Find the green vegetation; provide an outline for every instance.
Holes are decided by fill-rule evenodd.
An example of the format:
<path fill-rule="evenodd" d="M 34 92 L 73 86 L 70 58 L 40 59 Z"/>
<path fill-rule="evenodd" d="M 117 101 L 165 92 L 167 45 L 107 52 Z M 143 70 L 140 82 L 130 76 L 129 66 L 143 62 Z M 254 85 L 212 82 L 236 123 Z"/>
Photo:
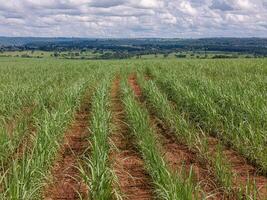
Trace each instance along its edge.
<path fill-rule="evenodd" d="M 267 59 L 203 59 L 199 60 L 177 59 L 172 53 L 173 58 L 112 60 L 112 61 L 97 60 L 93 61 L 83 60 L 51 59 L 49 54 L 44 59 L 31 58 L 0 58 L 0 199 L 43 199 L 47 185 L 51 183 L 50 178 L 54 176 L 53 169 L 59 157 L 65 157 L 61 150 L 65 143 L 65 135 L 76 120 L 76 115 L 83 104 L 83 96 L 90 92 L 89 118 L 80 129 L 89 130 L 85 137 L 87 150 L 81 155 L 75 157 L 75 140 L 83 140 L 73 133 L 73 152 L 67 152 L 77 162 L 75 176 L 66 170 L 65 175 L 79 181 L 78 187 L 84 190 L 80 197 L 91 199 L 127 199 L 121 191 L 132 187 L 131 183 L 141 177 L 126 177 L 122 184 L 110 157 L 111 149 L 110 135 L 113 130 L 111 126 L 111 84 L 115 77 L 119 77 L 121 94 L 117 96 L 122 104 L 125 121 L 120 121 L 130 128 L 121 139 L 132 138 L 128 141 L 117 141 L 126 145 L 126 150 L 134 149 L 133 154 L 137 154 L 145 167 L 144 171 L 151 185 L 152 195 L 157 199 L 179 200 L 190 199 L 204 199 L 218 194 L 235 199 L 266 199 L 267 177 L 267 122 L 266 118 L 267 108 Z M 195 157 L 187 163 L 188 170 L 173 170 L 165 154 L 167 145 L 160 138 L 154 118 L 158 120 L 168 135 L 173 134 L 172 143 L 193 153 Z M 207 167 L 208 177 L 212 177 L 214 190 L 207 192 L 197 177 L 195 162 Z M 126 152 L 118 152 L 122 167 L 126 162 L 135 162 L 128 159 Z M 71 191 L 74 187 L 71 182 L 61 184 Z M 184 164 L 177 163 L 178 169 L 184 169 Z M 136 89 L 131 82 L 131 78 L 136 79 Z M 136 184 L 136 192 L 140 186 L 145 190 L 142 184 Z M 136 90 L 141 89 L 141 96 L 138 95 Z M 174 156 L 184 157 L 174 152 Z"/>
<path fill-rule="evenodd" d="M 232 185 L 231 175 L 228 169 L 227 171 L 228 164 L 221 151 L 218 152 L 214 159 L 214 154 L 210 154 L 209 150 L 206 145 L 208 140 L 207 136 L 195 128 L 191 126 L 189 122 L 181 115 L 177 115 L 176 111 L 174 106 L 169 103 L 167 98 L 157 87 L 153 81 L 144 81 L 140 75 L 140 85 L 142 85 L 144 94 L 152 110 L 156 111 L 157 116 L 166 123 L 169 127 L 174 129 L 178 141 L 183 141 L 191 149 L 195 152 L 199 152 L 199 159 L 214 166 L 215 181 L 219 182 L 224 187 L 227 192 L 231 193 Z"/>
<path fill-rule="evenodd" d="M 179 58 L 220 58 L 233 58 L 244 57 L 251 58 L 266 57 L 267 53 L 267 38 L 213 38 L 191 39 L 162 39 L 164 38 L 130 39 L 125 38 L 123 39 L 99 39 L 77 38 L 18 38 L 0 37 L 0 56 L 2 52 L 27 51 L 41 51 L 52 52 L 51 55 L 55 57 L 60 57 L 76 59 L 116 59 L 139 58 L 166 58 L 170 57 Z M 26 57 L 31 57 L 31 54 L 22 54 Z"/>
<path fill-rule="evenodd" d="M 266 82 L 262 74 L 257 74 L 257 70 L 264 70 L 263 63 L 257 62 L 258 66 L 255 66 L 255 73 L 247 72 L 251 68 L 243 67 L 245 68 L 224 66 L 224 68 L 204 66 L 199 66 L 198 70 L 195 70 L 195 66 L 184 68 L 187 66 L 180 66 L 184 70 L 178 72 L 175 68 L 171 69 L 166 68 L 157 75 L 159 84 L 169 96 L 177 104 L 179 112 L 184 113 L 189 120 L 199 126 L 208 133 L 216 136 L 222 139 L 225 144 L 229 144 L 252 162 L 259 166 L 265 174 L 267 171 L 267 159 L 266 157 L 267 149 L 265 144 L 266 140 L 266 119 L 264 116 L 267 110 L 266 103 Z M 162 78 L 167 76 L 169 78 Z"/>
<path fill-rule="evenodd" d="M 248 53 L 227 52 L 219 51 L 212 51 L 208 52 L 200 51 L 195 51 L 179 50 L 169 51 L 165 53 L 159 52 L 156 53 L 150 52 L 133 53 L 125 51 L 121 51 L 117 52 L 116 50 L 92 50 L 80 50 L 58 51 L 42 51 L 38 50 L 34 51 L 25 50 L 15 51 L 17 50 L 11 51 L 4 51 L 0 52 L 0 57 L 10 57 L 33 58 L 46 58 L 65 59 L 92 60 L 96 60 L 127 59 L 223 59 L 252 58 L 256 58 L 261 56 Z"/>
<path fill-rule="evenodd" d="M 135 99 L 133 93 L 127 86 L 123 85 L 124 95 L 124 103 L 128 119 L 133 133 L 137 140 L 138 145 L 145 162 L 147 168 L 153 180 L 158 196 L 162 199 L 170 200 L 179 199 L 184 199 L 186 200 L 193 199 L 194 195 L 194 188 L 191 183 L 191 176 L 186 180 L 182 180 L 180 177 L 176 176 L 169 171 L 164 160 L 162 159 L 162 155 L 158 148 L 157 140 L 153 131 L 149 125 L 149 120 L 148 113 L 138 105 L 138 103 Z"/>
<path fill-rule="evenodd" d="M 89 158 L 85 165 L 88 165 L 88 170 L 82 170 L 85 171 L 89 171 L 89 174 L 84 173 L 85 179 L 89 187 L 90 195 L 90 199 L 112 199 L 113 194 L 112 181 L 112 173 L 109 167 L 108 163 L 109 147 L 108 138 L 110 131 L 110 122 L 109 101 L 108 90 L 110 81 L 104 80 L 100 87 L 96 88 L 95 94 L 92 100 L 92 113 L 90 125 L 91 136 L 89 140 L 92 144 Z"/>

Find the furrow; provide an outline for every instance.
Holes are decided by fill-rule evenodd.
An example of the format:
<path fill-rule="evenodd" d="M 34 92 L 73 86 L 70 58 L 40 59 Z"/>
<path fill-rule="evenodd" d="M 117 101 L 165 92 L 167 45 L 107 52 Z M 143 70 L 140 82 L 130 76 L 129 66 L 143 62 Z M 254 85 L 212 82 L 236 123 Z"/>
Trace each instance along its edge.
<path fill-rule="evenodd" d="M 112 122 L 114 127 L 111 139 L 113 147 L 111 151 L 110 157 L 112 161 L 112 166 L 118 178 L 118 185 L 123 197 L 127 199 L 143 200 L 148 199 L 153 199 L 152 190 L 151 179 L 146 171 L 144 167 L 144 162 L 141 157 L 136 148 L 132 137 L 129 133 L 129 129 L 126 123 L 126 118 L 123 106 L 123 102 L 121 101 L 120 84 L 120 79 L 118 76 L 114 81 L 111 92 L 112 114 Z"/>
<path fill-rule="evenodd" d="M 201 152 L 207 154 L 209 162 L 211 162 L 212 168 L 217 167 L 217 176 L 226 176 L 224 177 L 220 177 L 221 184 L 222 184 L 230 189 L 233 197 L 234 196 L 237 198 L 246 198 L 267 199 L 267 178 L 259 173 L 256 167 L 248 163 L 247 159 L 246 159 L 241 155 L 230 147 L 225 146 L 222 141 L 215 137 L 210 136 L 206 136 L 206 134 L 201 134 L 194 129 L 191 130 L 194 130 L 195 138 L 194 140 L 202 140 L 202 142 L 198 144 L 201 149 L 203 149 L 203 145 L 207 140 L 207 152 Z M 221 165 L 224 165 L 225 169 L 220 168 L 223 167 L 217 165 L 222 161 Z M 169 102 L 170 104 L 174 104 L 175 108 L 175 102 Z M 194 124 L 190 125 L 194 127 Z M 218 159 L 221 160 L 218 163 Z M 197 135 L 199 135 L 199 139 Z M 229 173 L 228 175 L 225 173 Z"/>
<path fill-rule="evenodd" d="M 247 162 L 247 160 L 238 153 L 230 148 L 223 146 L 222 149 L 222 154 L 227 161 L 230 166 L 230 169 L 233 176 L 233 186 L 235 191 L 240 191 L 246 195 L 252 196 L 257 199 L 260 199 L 265 200 L 267 197 L 267 178 L 264 176 L 260 175 L 255 167 Z M 208 152 L 213 158 L 220 142 L 217 138 L 216 138 L 209 136 L 208 139 L 209 148 Z"/>
<path fill-rule="evenodd" d="M 215 180 L 215 177 L 210 168 L 199 156 L 196 152 L 194 152 L 188 148 L 188 146 L 182 143 L 178 142 L 177 138 L 175 137 L 175 133 L 160 120 L 156 116 L 152 109 L 151 110 L 148 105 L 148 110 L 150 114 L 151 125 L 154 129 L 161 144 L 163 148 L 164 159 L 165 159 L 168 166 L 174 173 L 178 173 L 186 178 L 190 176 L 191 172 L 193 173 L 193 179 L 199 189 L 197 189 L 198 193 L 198 198 L 217 199 L 227 199 L 227 195 L 225 195 Z M 141 102 L 145 105 L 145 99 L 141 88 L 138 84 L 136 75 L 132 74 L 129 78 L 129 81 L 136 95 Z"/>
<path fill-rule="evenodd" d="M 83 183 L 78 169 L 79 161 L 89 145 L 87 140 L 89 132 L 88 129 L 88 123 L 90 112 L 90 96 L 89 91 L 87 91 L 79 109 L 75 115 L 74 120 L 69 128 L 64 135 L 64 142 L 61 148 L 57 159 L 53 166 L 52 171 L 52 182 L 45 188 L 44 195 L 44 200 L 49 200 L 64 199 L 73 200 L 87 197 L 88 195 L 87 187 Z"/>

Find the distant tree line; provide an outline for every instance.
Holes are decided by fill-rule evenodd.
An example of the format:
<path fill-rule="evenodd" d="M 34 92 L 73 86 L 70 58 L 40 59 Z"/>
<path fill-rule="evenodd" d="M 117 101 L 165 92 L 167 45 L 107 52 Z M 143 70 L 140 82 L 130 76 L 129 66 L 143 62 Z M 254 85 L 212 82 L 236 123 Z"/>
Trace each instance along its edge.
<path fill-rule="evenodd" d="M 175 52 L 187 52 L 189 51 L 194 52 L 198 51 L 207 52 L 224 52 L 248 54 L 254 55 L 255 57 L 260 56 L 267 56 L 267 39 L 259 38 L 220 38 L 198 39 L 83 39 L 75 38 L 43 39 L 39 38 L 31 41 L 28 37 L 25 44 L 0 46 L 0 51 L 13 51 L 36 50 L 55 52 L 53 56 L 58 57 L 60 52 L 73 51 L 82 53 L 88 50 L 99 53 L 101 55 L 94 57 L 98 59 L 118 59 L 135 57 L 138 58 L 142 55 L 149 55 L 154 54 L 156 58 L 158 54 L 162 54 L 164 57 L 168 57 L 169 54 Z M 176 58 L 183 58 L 187 56 L 184 54 L 176 54 Z M 230 57 L 228 55 L 215 55 L 214 58 Z M 69 55 L 66 57 L 77 57 L 77 55 Z"/>

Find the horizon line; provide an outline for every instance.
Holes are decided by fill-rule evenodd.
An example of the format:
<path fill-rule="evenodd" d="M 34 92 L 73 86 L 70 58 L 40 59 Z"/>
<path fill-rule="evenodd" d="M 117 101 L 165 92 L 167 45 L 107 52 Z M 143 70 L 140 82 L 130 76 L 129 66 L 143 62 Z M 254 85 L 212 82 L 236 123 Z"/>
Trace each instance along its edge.
<path fill-rule="evenodd" d="M 244 37 L 240 37 L 228 36 L 230 37 L 224 36 L 205 37 L 78 37 L 60 36 L 4 36 L 0 35 L 0 38 L 51 38 L 51 39 L 55 38 L 74 39 L 216 39 L 220 38 L 231 39 L 253 39 L 251 38 L 260 39 L 267 39 L 267 37 L 260 37 L 254 36 L 248 37 L 250 36 Z"/>

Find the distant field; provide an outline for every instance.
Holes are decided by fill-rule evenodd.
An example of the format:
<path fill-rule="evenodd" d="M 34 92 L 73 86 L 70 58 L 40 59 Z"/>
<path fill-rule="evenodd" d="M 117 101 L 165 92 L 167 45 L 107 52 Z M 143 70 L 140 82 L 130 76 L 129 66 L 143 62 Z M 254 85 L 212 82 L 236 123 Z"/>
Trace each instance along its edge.
<path fill-rule="evenodd" d="M 93 61 L 83 60 L 51 59 L 51 53 L 39 51 L 33 52 L 21 52 L 44 59 L 7 57 L 0 57 L 0 199 L 6 200 L 15 199 L 89 199 L 93 200 L 128 199 L 159 199 L 176 200 L 205 199 L 267 199 L 267 59 L 176 59 L 175 55 L 170 55 L 170 59 L 164 59 L 162 54 L 157 60 L 152 55 L 139 59 L 109 60 L 111 61 L 97 60 Z"/>
<path fill-rule="evenodd" d="M 23 51 L 0 51 L 0 57 L 9 57 L 32 58 L 49 58 L 72 59 L 79 59 L 83 60 L 86 59 L 91 60 L 106 59 L 127 59 L 125 58 L 132 59 L 169 59 L 219 59 L 217 58 L 223 59 L 230 58 L 234 59 L 241 58 L 251 58 L 260 57 L 256 55 L 244 53 L 228 52 L 212 51 L 208 52 L 200 51 L 174 51 L 163 54 L 164 53 L 155 53 L 153 54 L 149 52 L 147 54 L 133 55 L 129 52 L 121 52 L 121 53 L 114 51 L 108 50 L 104 51 L 100 50 L 99 51 L 95 50 L 88 50 L 82 51 L 84 50 L 60 51 L 43 51 L 37 50 L 33 51 L 25 50 Z"/>
<path fill-rule="evenodd" d="M 0 52 L 0 57 L 12 57 L 37 58 L 74 58 L 78 59 L 87 58 L 94 58 L 92 57 L 99 55 L 96 53 L 91 52 L 93 51 L 88 51 L 84 52 L 76 51 L 56 52 L 42 51 L 38 50 L 36 51 L 5 51 L 1 53 Z"/>

